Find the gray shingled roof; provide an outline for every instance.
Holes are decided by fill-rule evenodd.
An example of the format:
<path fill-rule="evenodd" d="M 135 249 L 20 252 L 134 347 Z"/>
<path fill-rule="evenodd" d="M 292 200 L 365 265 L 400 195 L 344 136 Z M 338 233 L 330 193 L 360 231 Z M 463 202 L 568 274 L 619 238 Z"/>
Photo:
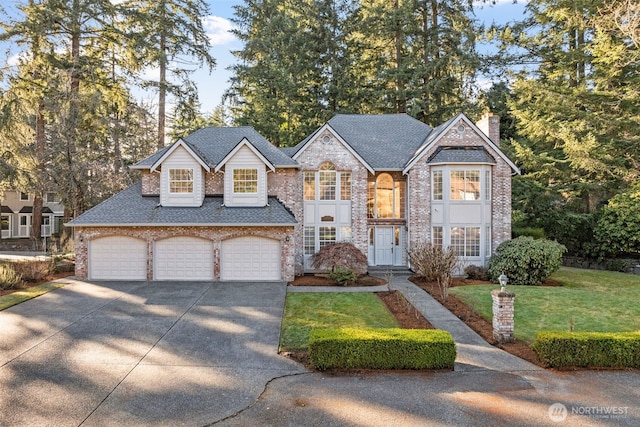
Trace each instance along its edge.
<path fill-rule="evenodd" d="M 242 127 L 208 127 L 200 129 L 182 139 L 210 168 L 214 168 L 245 138 L 272 164 L 277 167 L 297 167 L 297 163 L 267 140 L 254 129 L 248 126 Z M 134 168 L 149 168 L 171 147 L 166 147 L 158 152 L 136 164 Z"/>
<path fill-rule="evenodd" d="M 496 162 L 494 158 L 490 155 L 484 147 L 440 147 L 435 153 L 431 155 L 427 162 L 428 163 L 474 163 L 495 164 Z"/>
<path fill-rule="evenodd" d="M 405 114 L 363 115 L 354 115 L 338 114 L 329 120 L 328 124 L 374 169 L 402 169 L 415 153 L 423 144 L 432 131 L 431 127 Z"/>
<path fill-rule="evenodd" d="M 141 182 L 138 182 L 67 223 L 71 226 L 160 226 L 183 225 L 206 226 L 294 226 L 297 222 L 291 212 L 286 208 L 274 197 L 268 197 L 269 207 L 222 207 L 223 198 L 219 196 L 206 196 L 201 207 L 167 207 L 159 206 L 159 196 L 141 196 Z"/>

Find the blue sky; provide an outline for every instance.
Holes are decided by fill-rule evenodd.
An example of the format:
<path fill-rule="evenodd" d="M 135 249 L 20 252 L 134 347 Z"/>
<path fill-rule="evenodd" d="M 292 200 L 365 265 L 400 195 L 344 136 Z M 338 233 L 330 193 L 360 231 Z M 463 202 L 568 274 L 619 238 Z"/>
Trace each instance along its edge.
<path fill-rule="evenodd" d="M 194 76 L 198 84 L 201 104 L 203 112 L 207 113 L 212 111 L 220 102 L 224 92 L 228 87 L 228 81 L 230 77 L 230 73 L 226 68 L 233 64 L 234 58 L 230 51 L 242 49 L 242 44 L 227 32 L 232 26 L 230 20 L 234 13 L 233 6 L 244 3 L 242 0 L 208 0 L 212 16 L 206 20 L 207 27 L 212 43 L 212 54 L 218 63 L 215 69 L 211 74 L 205 71 L 197 71 Z M 520 0 L 516 3 L 512 0 L 494 0 L 494 4 L 487 4 L 476 0 L 476 17 L 487 25 L 493 22 L 500 23 L 522 19 L 526 0 Z"/>
<path fill-rule="evenodd" d="M 234 57 L 230 51 L 242 49 L 242 44 L 228 32 L 232 27 L 231 19 L 234 13 L 233 6 L 243 4 L 243 0 L 207 0 L 210 6 L 211 15 L 204 18 L 205 27 L 212 43 L 211 54 L 216 59 L 217 67 L 210 73 L 206 70 L 198 70 L 192 75 L 199 89 L 199 94 L 203 113 L 210 113 L 221 101 L 223 95 L 229 84 L 230 72 L 226 69 L 234 63 Z M 481 0 L 475 0 L 476 6 L 476 18 L 488 25 L 493 22 L 500 23 L 522 19 L 524 8 L 528 0 L 503 0 L 489 0 L 485 2 Z M 27 0 L 0 0 L 0 3 L 11 11 L 13 5 Z M 139 92 L 139 97 L 152 101 L 158 96 L 151 92 Z M 143 73 L 151 79 L 156 79 L 158 71 L 150 68 Z M 9 65 L 16 65 L 17 52 L 10 52 Z"/>

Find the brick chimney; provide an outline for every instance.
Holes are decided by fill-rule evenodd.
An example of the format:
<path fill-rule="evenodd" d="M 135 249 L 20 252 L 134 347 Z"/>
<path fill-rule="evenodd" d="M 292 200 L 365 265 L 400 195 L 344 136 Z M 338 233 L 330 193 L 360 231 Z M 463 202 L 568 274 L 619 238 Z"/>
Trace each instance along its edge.
<path fill-rule="evenodd" d="M 500 145 L 500 117 L 490 112 L 486 112 L 482 117 L 476 124 L 481 131 L 493 142 L 499 147 Z"/>

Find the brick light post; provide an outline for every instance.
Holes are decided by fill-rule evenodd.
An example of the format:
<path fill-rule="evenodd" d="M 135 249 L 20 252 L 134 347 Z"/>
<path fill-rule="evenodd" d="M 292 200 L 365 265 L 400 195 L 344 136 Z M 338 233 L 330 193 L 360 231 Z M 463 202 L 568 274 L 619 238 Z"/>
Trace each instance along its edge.
<path fill-rule="evenodd" d="M 493 336 L 497 341 L 501 343 L 514 341 L 514 306 L 515 294 L 511 292 L 506 291 L 506 285 L 508 281 L 507 277 L 503 272 L 498 279 L 501 286 L 500 290 L 494 290 L 491 292 L 493 303 Z"/>

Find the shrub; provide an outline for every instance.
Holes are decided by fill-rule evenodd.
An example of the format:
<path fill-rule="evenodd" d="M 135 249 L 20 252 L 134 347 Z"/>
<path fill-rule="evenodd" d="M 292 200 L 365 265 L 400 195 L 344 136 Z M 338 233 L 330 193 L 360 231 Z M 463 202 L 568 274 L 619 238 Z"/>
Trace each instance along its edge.
<path fill-rule="evenodd" d="M 532 237 L 536 239 L 545 239 L 545 233 L 544 229 L 540 228 L 528 227 L 512 227 L 512 235 L 515 239 L 515 237 L 524 236 L 528 236 Z"/>
<path fill-rule="evenodd" d="M 640 368 L 640 332 L 614 333 L 586 332 L 539 332 L 532 346 L 541 361 L 551 367 L 557 368 L 566 367 L 601 367 L 624 368 Z"/>
<path fill-rule="evenodd" d="M 489 275 L 492 280 L 496 280 L 504 272 L 509 278 L 509 283 L 515 285 L 540 285 L 547 279 L 549 275 L 558 270 L 562 261 L 562 256 L 566 249 L 563 245 L 556 242 L 542 239 L 535 239 L 523 236 L 502 243 L 491 258 L 489 265 Z"/>
<path fill-rule="evenodd" d="M 328 244 L 322 247 L 317 253 L 313 255 L 312 264 L 314 269 L 333 271 L 338 267 L 352 270 L 357 275 L 363 274 L 367 273 L 368 259 L 353 243 L 343 242 Z"/>
<path fill-rule="evenodd" d="M 22 261 L 13 263 L 13 267 L 17 274 L 21 276 L 24 281 L 31 282 L 36 282 L 41 281 L 53 273 L 55 266 L 54 262 L 48 261 L 31 260 L 33 261 Z"/>
<path fill-rule="evenodd" d="M 458 265 L 458 258 L 455 252 L 450 248 L 444 248 L 438 245 L 434 245 L 428 242 L 423 242 L 410 249 L 409 254 L 411 265 L 418 275 L 425 277 L 427 281 L 435 281 L 439 288 L 443 299 L 446 299 L 448 295 L 448 290 L 451 284 L 452 277 Z"/>
<path fill-rule="evenodd" d="M 465 267 L 464 272 L 468 279 L 475 280 L 488 280 L 488 271 L 485 267 L 473 265 L 468 265 L 470 266 Z"/>
<path fill-rule="evenodd" d="M 346 285 L 350 283 L 350 282 L 354 282 L 357 278 L 357 274 L 353 270 L 339 266 L 336 266 L 329 274 L 329 279 L 333 280 L 341 285 Z"/>
<path fill-rule="evenodd" d="M 636 184 L 628 192 L 619 194 L 610 199 L 608 203 L 604 208 L 595 228 L 596 251 L 598 256 L 605 257 L 614 257 L 623 254 L 640 254 L 640 184 Z"/>
<path fill-rule="evenodd" d="M 439 330 L 391 329 L 371 329 L 365 330 L 359 329 L 341 328 L 343 329 L 314 329 L 311 333 L 309 345 L 309 355 L 312 365 L 317 369 L 436 369 L 453 369 L 456 354 L 455 342 L 448 332 Z"/>
<path fill-rule="evenodd" d="M 22 278 L 20 274 L 16 272 L 11 264 L 0 264 L 0 289 L 14 289 L 19 286 L 22 282 Z"/>

